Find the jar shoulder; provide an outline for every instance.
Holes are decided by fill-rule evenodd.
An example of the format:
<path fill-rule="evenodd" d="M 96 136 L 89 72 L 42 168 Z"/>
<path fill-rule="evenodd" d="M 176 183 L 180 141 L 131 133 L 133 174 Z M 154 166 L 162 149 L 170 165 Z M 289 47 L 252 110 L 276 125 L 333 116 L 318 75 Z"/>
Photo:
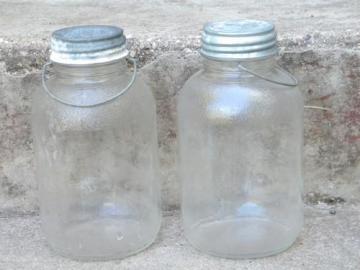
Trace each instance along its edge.
<path fill-rule="evenodd" d="M 304 104 L 302 94 L 297 87 L 288 87 L 266 82 L 256 79 L 250 77 L 246 78 L 214 78 L 210 77 L 201 70 L 187 81 L 180 93 L 177 108 L 181 121 L 200 121 L 203 117 L 211 119 L 213 114 L 228 119 L 238 119 L 238 121 L 261 119 L 266 119 L 269 121 L 274 121 L 271 119 L 280 119 L 284 118 L 293 119 L 302 119 Z"/>
<path fill-rule="evenodd" d="M 109 80 L 87 81 L 76 81 L 66 80 L 53 76 L 46 81 L 46 86 L 52 94 L 70 103 L 76 104 L 83 99 L 93 99 L 91 103 L 100 103 L 110 97 L 122 91 L 130 83 L 132 75 L 129 71 L 121 77 Z M 118 98 L 111 101 L 108 104 L 119 102 L 125 99 L 133 99 L 134 101 L 141 100 L 155 104 L 155 100 L 153 95 L 142 74 L 138 72 L 133 83 L 124 94 Z M 39 85 L 32 95 L 33 104 L 38 105 L 49 103 L 53 106 L 60 105 L 53 102 L 54 100 L 44 89 L 42 85 Z"/>
<path fill-rule="evenodd" d="M 252 76 L 239 77 L 223 76 L 211 76 L 205 70 L 200 70 L 191 77 L 184 85 L 179 94 L 179 102 L 184 102 L 190 99 L 195 102 L 199 99 L 220 98 L 235 96 L 244 96 L 244 95 L 260 97 L 265 97 L 265 96 L 280 100 L 285 102 L 288 99 L 293 99 L 297 100 L 299 104 L 303 104 L 303 97 L 299 87 L 285 86 L 265 81 Z M 254 98 L 254 102 L 258 99 Z"/>
<path fill-rule="evenodd" d="M 121 128 L 135 121 L 141 125 L 145 123 L 147 127 L 155 126 L 156 113 L 155 100 L 151 91 L 140 73 L 131 87 L 122 95 L 110 102 L 102 105 L 91 107 L 81 108 L 83 107 L 70 106 L 62 104 L 51 97 L 39 86 L 33 94 L 32 118 L 33 126 L 61 126 L 65 129 L 79 129 L 86 128 L 93 129 L 110 128 L 112 129 Z M 60 93 L 63 98 L 68 98 L 69 101 L 76 103 L 76 95 L 72 97 L 72 92 L 74 91 L 81 95 L 81 89 L 84 89 L 84 85 L 76 84 L 73 89 L 70 84 L 59 83 L 59 81 L 53 78 L 48 84 L 54 94 Z M 99 102 L 116 93 L 123 85 L 117 86 L 116 82 L 109 84 L 90 85 L 95 88 L 88 90 L 94 92 L 94 101 Z"/>

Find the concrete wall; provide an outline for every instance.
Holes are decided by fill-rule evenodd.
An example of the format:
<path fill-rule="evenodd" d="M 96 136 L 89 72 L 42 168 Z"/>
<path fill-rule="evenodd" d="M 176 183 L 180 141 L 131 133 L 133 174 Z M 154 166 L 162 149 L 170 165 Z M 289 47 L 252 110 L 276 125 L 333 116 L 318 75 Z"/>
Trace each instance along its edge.
<path fill-rule="evenodd" d="M 306 202 L 312 204 L 321 202 L 330 204 L 338 202 L 353 203 L 360 201 L 360 32 L 355 19 L 358 6 L 357 1 L 306 1 L 291 6 L 285 1 L 276 0 L 250 4 L 246 1 L 229 1 L 222 7 L 214 1 L 158 1 L 126 3 L 122 1 L 106 1 L 95 6 L 94 1 L 88 1 L 86 7 L 78 10 L 76 4 L 61 6 L 58 1 L 26 1 L 0 2 L 0 22 L 3 27 L 0 31 L 0 216 L 37 212 L 36 181 L 34 177 L 32 141 L 30 131 L 31 93 L 38 87 L 40 70 L 48 56 L 48 37 L 51 30 L 68 25 L 90 23 L 105 23 L 121 25 L 121 19 L 127 28 L 131 55 L 138 58 L 144 74 L 156 97 L 159 127 L 159 141 L 164 209 L 173 209 L 179 207 L 179 183 L 176 177 L 176 142 L 177 138 L 175 105 L 177 96 L 183 84 L 201 65 L 197 51 L 199 44 L 199 33 L 202 23 L 214 18 L 226 18 L 249 17 L 270 19 L 274 17 L 280 31 L 281 64 L 298 78 L 307 105 L 325 107 L 330 110 L 305 109 L 305 155 L 304 170 Z M 143 11 L 143 17 L 132 17 L 134 7 Z M 62 15 L 69 12 L 67 18 Z"/>

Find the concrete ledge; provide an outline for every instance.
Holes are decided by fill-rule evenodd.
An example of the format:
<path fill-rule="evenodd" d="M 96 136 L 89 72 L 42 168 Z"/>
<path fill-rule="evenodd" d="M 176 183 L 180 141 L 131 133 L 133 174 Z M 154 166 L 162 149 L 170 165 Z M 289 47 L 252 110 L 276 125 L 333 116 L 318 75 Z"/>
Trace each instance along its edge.
<path fill-rule="evenodd" d="M 0 269 L 147 269 L 151 270 L 174 269 L 265 269 L 269 270 L 308 269 L 320 270 L 325 269 L 360 269 L 360 73 L 360 28 L 358 23 L 360 2 L 353 0 L 308 0 L 293 2 L 283 0 L 261 1 L 235 0 L 224 1 L 202 0 L 170 0 L 136 1 L 114 0 L 16 0 L 8 1 L 0 0 L 0 241 Z M 250 18 L 271 20 L 277 25 L 281 52 L 280 63 L 297 76 L 307 105 L 326 107 L 329 111 L 305 110 L 305 164 L 304 168 L 306 212 L 305 227 L 298 241 L 288 251 L 277 256 L 262 259 L 237 261 L 214 258 L 197 252 L 188 245 L 183 236 L 181 229 L 178 209 L 179 205 L 179 182 L 176 176 L 176 98 L 183 84 L 200 66 L 200 60 L 196 51 L 200 45 L 199 34 L 203 23 L 210 20 Z M 156 243 L 144 252 L 121 261 L 98 263 L 80 263 L 56 256 L 47 249 L 40 229 L 36 196 L 36 180 L 33 174 L 33 154 L 30 127 L 31 93 L 40 89 L 39 74 L 42 66 L 48 59 L 49 34 L 56 29 L 77 24 L 115 24 L 123 27 L 128 38 L 131 56 L 138 59 L 144 75 L 156 97 L 159 128 L 159 142 L 163 204 L 166 213 L 162 229 Z"/>
<path fill-rule="evenodd" d="M 287 270 L 291 269 L 342 270 L 358 270 L 360 265 L 360 207 L 355 205 L 346 207 L 339 205 L 329 213 L 329 208 L 319 206 L 306 209 L 305 228 L 297 241 L 289 250 L 276 256 L 253 260 L 233 260 L 221 259 L 202 254 L 190 247 L 184 238 L 181 228 L 178 212 L 167 212 L 164 218 L 162 229 L 157 240 L 150 248 L 139 254 L 120 261 L 84 263 L 69 260 L 53 254 L 47 247 L 40 229 L 39 218 L 35 216 L 31 216 L 7 218 L 0 218 L 0 269 L 25 269 L 29 270 L 54 269 L 78 270 L 93 269 L 119 269 L 128 270 L 133 269 L 164 270 L 181 269 L 204 270 L 221 269 L 225 270 L 236 269 L 248 269 Z"/>
<path fill-rule="evenodd" d="M 193 38 L 197 39 L 202 25 L 209 20 L 217 20 L 247 18 L 265 19 L 273 21 L 277 26 L 280 36 L 280 40 L 291 40 L 293 45 L 310 46 L 318 48 L 343 47 L 357 47 L 359 42 L 360 30 L 357 24 L 359 5 L 358 1 L 346 0 L 342 1 L 332 0 L 308 0 L 291 3 L 284 0 L 261 1 L 231 0 L 224 2 L 209 0 L 158 0 L 146 1 L 104 0 L 100 2 L 95 0 L 21 0 L 5 1 L 0 1 L 2 13 L 0 18 L 2 25 L 0 37 L 5 41 L 12 41 L 20 45 L 47 40 L 53 30 L 63 27 L 76 24 L 113 24 L 122 26 L 126 31 L 128 37 L 137 39 L 142 43 L 149 41 L 152 50 L 157 48 L 159 44 L 164 47 L 169 43 L 184 43 L 180 41 L 188 40 L 187 44 L 178 44 L 186 47 L 193 44 Z M 305 42 L 303 44 L 295 42 L 303 37 Z"/>
<path fill-rule="evenodd" d="M 343 49 L 360 50 L 360 29 L 358 25 L 359 2 L 351 0 L 340 1 L 334 0 L 309 0 L 290 3 L 285 0 L 260 1 L 234 0 L 229 0 L 224 3 L 211 0 L 164 0 L 142 1 L 106 0 L 102 1 L 88 0 L 18 0 L 8 1 L 0 0 L 0 7 L 1 11 L 0 22 L 2 26 L 0 30 L 0 62 L 5 62 L 5 72 L 12 74 L 21 74 L 38 70 L 42 65 L 46 57 L 51 32 L 62 27 L 81 24 L 113 24 L 123 27 L 128 38 L 132 56 L 137 57 L 142 64 L 147 63 L 165 52 L 171 51 L 192 50 L 198 48 L 201 29 L 204 23 L 211 20 L 240 19 L 244 18 L 263 19 L 269 20 L 275 23 L 279 34 L 280 46 L 288 50 L 297 51 L 325 49 Z"/>

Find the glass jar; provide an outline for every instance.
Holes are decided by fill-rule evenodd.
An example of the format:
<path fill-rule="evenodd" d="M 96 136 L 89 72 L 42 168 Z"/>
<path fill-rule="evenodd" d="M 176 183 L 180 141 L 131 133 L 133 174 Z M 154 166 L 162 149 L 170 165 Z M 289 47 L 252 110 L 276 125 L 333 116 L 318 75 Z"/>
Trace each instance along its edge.
<path fill-rule="evenodd" d="M 271 255 L 287 249 L 296 239 L 302 227 L 303 219 L 302 184 L 303 100 L 295 79 L 276 65 L 275 57 L 278 51 L 274 26 L 267 22 L 247 20 L 209 23 L 203 28 L 201 53 L 204 59 L 203 69 L 189 79 L 180 93 L 178 104 L 179 145 L 180 155 L 180 177 L 182 181 L 182 218 L 186 237 L 195 248 L 213 255 L 230 258 L 253 258 Z"/>
<path fill-rule="evenodd" d="M 156 116 L 155 103 L 151 92 L 136 72 L 136 65 L 134 61 L 134 70 L 130 73 L 126 59 L 128 53 L 122 29 L 110 26 L 80 26 L 58 30 L 53 33 L 51 47 L 52 74 L 45 78 L 45 69 L 43 76 L 44 91 L 37 91 L 33 98 L 32 125 L 33 129 L 42 227 L 51 248 L 62 255 L 81 260 L 102 260 L 120 258 L 136 253 L 150 245 L 155 239 L 160 227 L 161 220 L 158 171 Z"/>

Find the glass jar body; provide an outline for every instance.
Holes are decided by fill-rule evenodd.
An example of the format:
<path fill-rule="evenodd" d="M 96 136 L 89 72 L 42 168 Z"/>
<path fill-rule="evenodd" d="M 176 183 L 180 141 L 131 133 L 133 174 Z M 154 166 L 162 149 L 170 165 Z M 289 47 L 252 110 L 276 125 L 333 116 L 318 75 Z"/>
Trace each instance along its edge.
<path fill-rule="evenodd" d="M 161 221 L 160 200 L 157 165 L 157 139 L 155 102 L 150 91 L 138 76 L 131 88 L 118 98 L 106 104 L 87 108 L 65 105 L 56 101 L 40 89 L 34 93 L 32 117 L 40 207 L 42 227 L 51 248 L 62 255 L 82 260 L 102 260 L 120 258 L 133 254 L 145 248 L 153 242 L 159 230 Z M 77 67 L 54 65 L 55 73 L 47 82 L 48 87 L 56 96 L 73 103 L 84 104 L 100 102 L 120 91 L 129 81 L 132 75 L 127 72 L 126 61 L 122 60 L 115 63 L 97 66 Z"/>
<path fill-rule="evenodd" d="M 300 231 L 303 223 L 302 183 L 303 105 L 302 95 L 296 87 L 289 87 L 269 82 L 240 70 L 237 62 L 220 62 L 205 60 L 204 68 L 190 78 L 180 93 L 178 104 L 178 114 L 180 162 L 179 173 L 182 183 L 182 217 L 185 234 L 190 243 L 199 250 L 213 255 L 230 258 L 251 258 L 271 255 L 286 249 L 294 242 Z M 274 59 L 250 63 L 253 68 L 270 76 L 273 71 Z"/>

